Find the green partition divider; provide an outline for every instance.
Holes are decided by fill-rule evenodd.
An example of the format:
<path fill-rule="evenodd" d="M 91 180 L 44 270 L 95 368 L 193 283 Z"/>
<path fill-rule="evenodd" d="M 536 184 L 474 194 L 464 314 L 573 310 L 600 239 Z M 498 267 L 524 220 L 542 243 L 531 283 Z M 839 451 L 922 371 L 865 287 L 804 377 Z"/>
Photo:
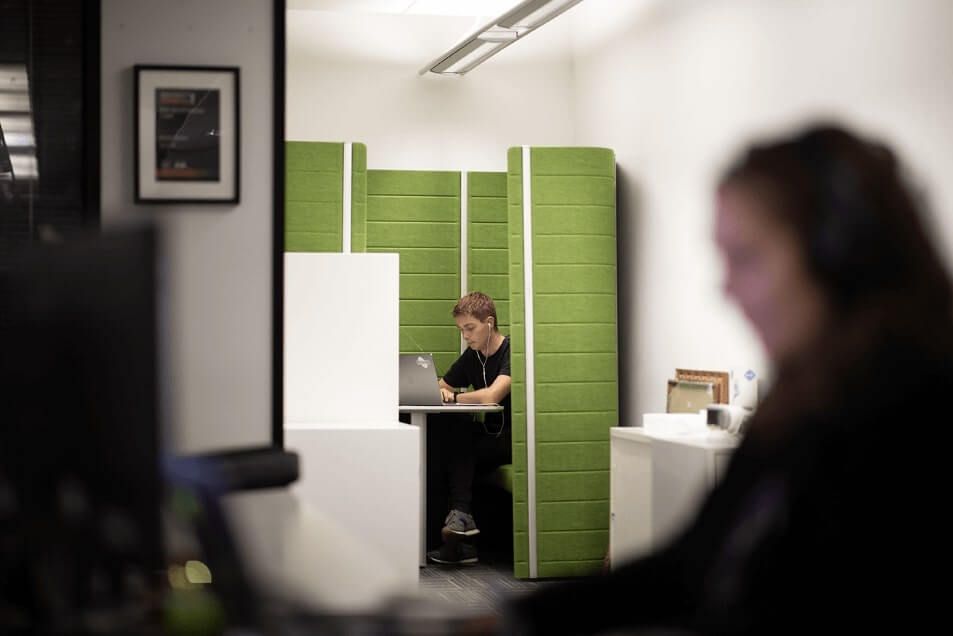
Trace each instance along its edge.
<path fill-rule="evenodd" d="M 367 252 L 398 252 L 400 256 L 400 351 L 408 353 L 424 351 L 433 353 L 439 374 L 443 374 L 460 353 L 460 338 L 450 313 L 460 293 L 460 172 L 436 171 L 367 170 Z"/>
<path fill-rule="evenodd" d="M 352 193 L 351 248 L 352 252 L 361 252 L 366 251 L 367 221 L 367 150 L 364 143 L 352 143 Z"/>
<path fill-rule="evenodd" d="M 289 141 L 286 145 L 285 242 L 285 252 L 340 252 L 343 248 L 344 156 L 345 144 L 333 142 L 311 142 Z M 366 240 L 367 153 L 365 144 L 353 143 L 351 166 L 351 233 L 352 251 L 363 251 Z"/>
<path fill-rule="evenodd" d="M 467 279 L 467 291 L 481 291 L 493 298 L 497 309 L 498 325 L 504 333 L 509 333 L 509 267 L 507 225 L 507 195 L 506 172 L 468 172 L 467 177 L 468 266 Z"/>
<path fill-rule="evenodd" d="M 608 548 L 609 428 L 618 424 L 615 164 L 613 151 L 599 148 L 534 148 L 530 149 L 531 232 L 527 237 L 523 221 L 523 149 L 511 148 L 508 153 L 508 202 L 513 391 L 515 572 L 518 577 L 531 577 L 530 512 L 535 514 L 536 577 L 559 577 L 591 574 L 599 570 Z M 526 358 L 527 333 L 533 334 L 534 445 L 527 447 Z M 524 269 L 533 275 L 533 324 L 527 326 Z M 533 263 L 523 263 L 524 240 L 531 241 Z M 535 481 L 535 501 L 530 500 L 529 478 Z M 536 470 L 528 472 L 531 454 Z"/>

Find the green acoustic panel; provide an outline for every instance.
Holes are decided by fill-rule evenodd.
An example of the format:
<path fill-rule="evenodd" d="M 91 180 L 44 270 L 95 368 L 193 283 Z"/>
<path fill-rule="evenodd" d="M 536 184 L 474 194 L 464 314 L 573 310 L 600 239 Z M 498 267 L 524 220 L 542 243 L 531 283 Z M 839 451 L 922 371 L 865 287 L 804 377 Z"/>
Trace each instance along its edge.
<path fill-rule="evenodd" d="M 572 531 L 603 530 L 607 525 L 609 518 L 609 500 L 602 501 L 576 501 L 540 503 L 537 508 L 537 522 L 550 528 L 554 531 Z M 515 508 L 518 512 L 516 519 L 526 519 L 526 502 L 516 503 Z M 522 525 L 513 528 L 519 531 L 526 531 L 526 527 Z"/>
<path fill-rule="evenodd" d="M 514 530 L 514 560 L 515 564 L 525 563 L 529 559 L 528 540 L 527 530 Z M 529 576 L 528 567 L 524 574 L 520 575 L 518 569 L 515 573 L 517 577 L 524 578 Z M 514 521 L 518 521 L 519 516 L 514 514 Z"/>
<path fill-rule="evenodd" d="M 615 195 L 615 181 L 614 176 L 596 177 L 580 177 L 561 175 L 554 176 L 534 176 L 531 183 L 533 190 L 533 201 L 534 207 L 538 206 L 542 209 L 552 206 L 601 206 L 614 207 Z"/>
<path fill-rule="evenodd" d="M 285 252 L 340 252 L 343 248 L 343 221 L 342 210 L 344 202 L 343 185 L 344 156 L 345 144 L 328 142 L 307 142 L 291 141 L 286 143 L 285 234 Z M 352 251 L 363 251 L 365 242 L 365 222 L 367 202 L 366 189 L 366 147 L 356 142 L 352 145 L 351 230 Z"/>
<path fill-rule="evenodd" d="M 509 285 L 508 274 L 500 274 L 500 272 L 508 270 L 509 266 L 508 248 L 505 246 L 494 248 L 481 248 L 478 252 L 478 259 L 468 268 L 472 283 L 476 281 L 475 276 L 485 277 L 484 279 L 496 278 L 505 279 L 505 284 L 508 289 Z M 491 281 L 484 280 L 480 282 L 495 284 Z M 495 283 L 499 285 L 503 284 L 502 280 Z"/>
<path fill-rule="evenodd" d="M 535 293 L 535 305 L 537 312 L 546 316 L 550 324 L 575 324 L 579 325 L 598 324 L 614 324 L 617 313 L 615 294 L 597 294 L 565 293 L 561 294 L 557 292 L 545 294 Z M 542 324 L 537 320 L 537 325 Z"/>
<path fill-rule="evenodd" d="M 416 293 L 416 300 L 443 300 L 454 297 L 459 291 L 459 282 L 444 274 L 422 273 L 404 273 L 401 280 L 408 289 L 414 289 Z M 445 313 L 445 307 L 440 310 Z"/>
<path fill-rule="evenodd" d="M 617 282 L 616 261 L 615 159 L 611 150 L 596 148 L 531 148 L 532 235 L 524 235 L 522 148 L 512 148 L 508 153 L 508 234 L 514 374 L 525 383 L 525 326 L 524 267 L 532 267 L 533 287 L 535 398 L 535 503 L 527 502 L 526 412 L 514 419 L 514 452 L 521 456 L 514 460 L 514 517 L 515 521 L 514 550 L 525 558 L 517 560 L 517 573 L 521 562 L 528 562 L 528 505 L 535 505 L 538 577 L 587 575 L 599 570 L 608 549 L 609 428 L 618 424 Z M 523 263 L 524 241 L 531 242 L 533 263 Z"/>
<path fill-rule="evenodd" d="M 595 576 L 603 572 L 604 560 L 600 559 L 595 560 L 579 561 L 545 562 L 541 562 L 538 567 L 538 576 L 541 578 L 564 578 L 584 576 Z"/>
<path fill-rule="evenodd" d="M 554 442 L 580 442 L 590 440 L 600 435 L 605 428 L 618 425 L 614 414 L 600 411 L 562 411 L 554 413 L 537 412 L 536 419 L 536 438 L 539 443 Z M 581 413 L 586 416 L 580 418 Z"/>
<path fill-rule="evenodd" d="M 537 264 L 534 270 L 534 290 L 535 294 L 560 293 L 601 293 L 616 294 L 616 270 L 615 265 L 604 265 L 577 263 L 572 265 L 560 264 L 547 265 Z"/>
<path fill-rule="evenodd" d="M 519 578 L 530 577 L 529 563 L 529 536 L 527 531 L 519 531 L 519 528 L 528 528 L 528 519 L 525 509 L 518 504 L 528 500 L 526 436 L 525 383 L 526 375 L 525 352 L 525 320 L 523 308 L 523 280 L 522 276 L 523 260 L 522 242 L 523 220 L 521 205 L 522 184 L 519 179 L 521 172 L 520 148 L 511 148 L 508 152 L 507 197 L 508 253 L 509 267 L 511 354 L 512 388 L 512 427 L 513 437 L 512 462 L 514 467 L 513 508 L 514 534 L 513 540 L 514 560 L 514 575 Z"/>
<path fill-rule="evenodd" d="M 538 473 L 551 472 L 565 472 L 609 470 L 609 441 L 559 442 L 545 442 L 537 441 L 537 451 L 536 468 Z M 546 491 L 537 485 L 538 504 L 551 499 L 551 495 L 541 495 Z"/>
<path fill-rule="evenodd" d="M 538 578 L 557 577 L 589 576 L 597 574 L 601 570 L 605 555 L 602 551 L 602 546 L 608 542 L 608 531 L 567 531 L 542 534 L 539 539 L 539 551 L 550 551 L 558 549 L 576 558 L 564 560 L 538 560 Z M 514 574 L 519 578 L 525 578 L 529 576 L 528 560 L 529 554 L 524 546 L 514 551 Z M 526 531 L 515 531 L 514 536 L 519 546 L 529 545 Z"/>
<path fill-rule="evenodd" d="M 537 236 L 552 235 L 572 235 L 580 233 L 611 236 L 615 234 L 617 221 L 614 206 L 564 206 L 546 206 L 545 213 L 538 217 L 534 232 Z"/>
<path fill-rule="evenodd" d="M 460 338 L 451 313 L 460 291 L 460 172 L 448 172 L 382 170 L 367 170 L 366 250 L 370 252 L 395 252 L 400 254 L 400 352 L 407 353 L 423 351 L 433 353 L 438 372 L 442 376 L 460 353 Z"/>
<path fill-rule="evenodd" d="M 593 492 L 608 492 L 609 486 L 609 471 L 580 471 L 576 472 L 546 473 L 537 475 L 537 487 L 554 494 L 548 501 L 578 501 L 586 499 Z M 522 472 L 516 471 L 513 478 L 514 498 L 517 502 L 525 502 L 527 488 L 525 470 Z"/>
<path fill-rule="evenodd" d="M 441 249 L 447 249 L 459 243 L 459 223 L 452 221 L 447 221 L 416 223 L 410 223 L 398 221 L 383 221 L 373 220 L 368 223 L 374 227 L 372 233 L 368 240 L 368 248 L 397 249 L 411 247 L 418 249 L 428 248 Z"/>
<path fill-rule="evenodd" d="M 574 382 L 597 381 L 615 381 L 618 376 L 618 355 L 614 352 L 607 353 L 552 353 L 538 354 L 536 358 L 544 360 L 546 364 L 537 369 L 536 376 L 538 381 L 547 382 L 560 381 Z"/>
<path fill-rule="evenodd" d="M 467 290 L 480 291 L 493 298 L 496 306 L 499 328 L 505 333 L 509 333 L 509 259 L 508 254 L 506 172 L 469 172 L 467 176 L 468 255 Z"/>
<path fill-rule="evenodd" d="M 352 252 L 366 252 L 367 192 L 367 150 L 365 144 L 359 143 L 352 143 L 352 198 L 351 205 L 352 215 L 351 248 Z"/>
<path fill-rule="evenodd" d="M 399 304 L 403 324 L 410 326 L 442 327 L 448 329 L 448 323 L 452 323 L 452 317 L 447 309 L 447 300 L 415 299 L 403 299 Z"/>
<path fill-rule="evenodd" d="M 606 405 L 618 401 L 616 381 L 606 382 L 607 381 L 581 383 L 557 382 L 544 382 L 537 379 L 537 388 L 536 392 L 537 412 L 561 412 L 574 411 L 580 413 L 598 412 L 606 409 Z"/>
<path fill-rule="evenodd" d="M 450 248 L 392 247 L 376 247 L 368 246 L 367 252 L 398 253 L 400 256 L 400 274 L 442 274 L 453 279 L 459 293 L 459 249 L 455 247 Z M 376 234 L 375 224 L 369 220 L 368 227 L 368 234 L 369 240 Z"/>
<path fill-rule="evenodd" d="M 285 252 L 330 252 L 341 251 L 343 222 L 341 211 L 343 200 L 343 143 L 289 141 L 285 143 L 286 157 L 285 217 Z"/>
<path fill-rule="evenodd" d="M 539 562 L 590 560 L 603 560 L 607 553 L 608 541 L 608 517 L 603 522 L 604 530 L 562 531 L 538 531 L 538 550 L 540 555 Z M 543 555 L 551 555 L 551 558 L 543 558 Z"/>

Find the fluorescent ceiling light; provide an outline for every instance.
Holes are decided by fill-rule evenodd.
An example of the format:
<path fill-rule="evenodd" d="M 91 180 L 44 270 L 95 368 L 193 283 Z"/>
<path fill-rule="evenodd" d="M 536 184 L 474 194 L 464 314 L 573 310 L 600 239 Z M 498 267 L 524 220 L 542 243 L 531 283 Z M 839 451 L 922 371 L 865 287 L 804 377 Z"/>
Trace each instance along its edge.
<path fill-rule="evenodd" d="M 490 42 L 477 39 L 468 42 L 462 47 L 458 48 L 452 56 L 432 66 L 431 70 L 435 73 L 462 75 L 504 47 L 507 43 Z"/>
<path fill-rule="evenodd" d="M 36 145 L 32 122 L 28 75 L 26 66 L 21 64 L 0 64 L 0 137 L 8 161 L 3 165 L 9 165 L 14 180 L 36 180 L 39 176 L 36 152 Z"/>
<path fill-rule="evenodd" d="M 466 17 L 499 15 L 518 4 L 519 0 L 287 0 L 286 7 L 290 10 L 315 10 L 348 13 L 369 13 L 403 15 L 451 16 Z"/>
<path fill-rule="evenodd" d="M 4 130 L 2 134 L 5 145 L 11 148 L 28 148 L 35 147 L 35 139 L 32 133 L 12 132 L 8 132 Z"/>
<path fill-rule="evenodd" d="M 582 0 L 524 0 L 511 10 L 477 30 L 448 51 L 430 62 L 418 72 L 421 76 L 429 72 L 437 74 L 463 75 L 511 44 L 580 2 Z"/>
<path fill-rule="evenodd" d="M 16 154 L 11 152 L 9 157 L 12 168 L 13 175 L 16 180 L 36 180 L 38 177 L 38 167 L 35 154 Z"/>
<path fill-rule="evenodd" d="M 0 128 L 5 134 L 9 132 L 26 133 L 33 134 L 33 129 L 31 117 L 27 114 L 14 114 L 4 113 L 0 115 Z"/>
<path fill-rule="evenodd" d="M 579 0 L 530 0 L 521 3 L 498 20 L 498 24 L 503 27 L 512 28 L 535 29 L 577 4 Z"/>
<path fill-rule="evenodd" d="M 30 112 L 30 105 L 29 94 L 25 92 L 12 92 L 0 91 L 0 112 Z"/>
<path fill-rule="evenodd" d="M 477 36 L 478 39 L 484 42 L 493 42 L 497 43 L 510 42 L 516 40 L 520 34 L 514 30 L 493 28 L 484 32 Z"/>
<path fill-rule="evenodd" d="M 0 64 L 0 91 L 9 91 L 26 92 L 28 89 L 28 77 L 25 64 Z"/>

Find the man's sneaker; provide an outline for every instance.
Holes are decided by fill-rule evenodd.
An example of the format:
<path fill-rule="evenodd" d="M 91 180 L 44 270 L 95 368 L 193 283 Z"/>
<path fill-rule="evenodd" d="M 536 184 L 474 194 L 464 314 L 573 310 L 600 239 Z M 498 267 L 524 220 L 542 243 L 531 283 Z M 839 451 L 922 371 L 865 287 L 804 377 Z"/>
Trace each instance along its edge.
<path fill-rule="evenodd" d="M 476 549 L 473 545 L 462 542 L 447 542 L 442 545 L 440 549 L 431 551 L 427 553 L 428 560 L 435 563 L 446 565 L 473 564 L 478 562 L 478 558 Z"/>
<path fill-rule="evenodd" d="M 452 509 L 446 518 L 442 530 L 442 534 L 445 540 L 455 536 L 472 536 L 480 533 L 476 526 L 472 515 L 468 514 L 456 509 Z"/>

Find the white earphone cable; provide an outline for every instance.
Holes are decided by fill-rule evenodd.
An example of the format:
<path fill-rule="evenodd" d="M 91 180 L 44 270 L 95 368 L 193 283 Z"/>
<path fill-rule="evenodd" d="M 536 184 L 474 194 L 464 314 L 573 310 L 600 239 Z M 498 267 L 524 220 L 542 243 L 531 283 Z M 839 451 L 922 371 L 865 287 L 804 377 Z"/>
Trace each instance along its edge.
<path fill-rule="evenodd" d="M 488 323 L 488 334 L 485 345 L 486 351 L 486 358 L 481 358 L 479 349 L 476 351 L 478 359 L 481 364 L 485 389 L 489 389 L 486 373 L 486 364 L 489 358 L 489 345 L 493 332 L 492 323 Z M 481 422 L 485 433 L 494 437 L 500 437 L 505 426 L 505 411 L 501 411 L 501 423 L 499 429 L 495 432 L 491 433 L 488 429 L 485 420 Z"/>

